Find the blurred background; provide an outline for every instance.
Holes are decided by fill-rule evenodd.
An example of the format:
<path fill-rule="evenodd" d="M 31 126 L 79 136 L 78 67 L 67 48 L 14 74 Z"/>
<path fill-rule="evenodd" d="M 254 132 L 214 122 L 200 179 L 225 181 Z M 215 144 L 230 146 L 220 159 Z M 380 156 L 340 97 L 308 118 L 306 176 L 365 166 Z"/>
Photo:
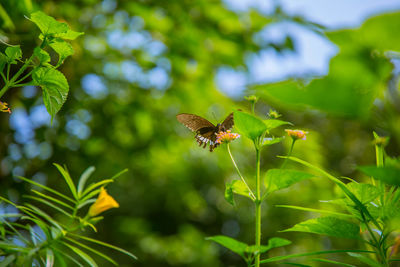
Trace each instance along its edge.
<path fill-rule="evenodd" d="M 248 243 L 253 243 L 253 206 L 248 199 L 237 197 L 237 206 L 233 207 L 224 200 L 225 183 L 238 178 L 224 147 L 220 147 L 212 153 L 197 146 L 192 133 L 176 121 L 175 115 L 182 112 L 199 114 L 216 124 L 237 108 L 248 110 L 250 106 L 242 97 L 253 93 L 261 97 L 256 109 L 258 115 L 265 118 L 270 108 L 275 109 L 298 128 L 310 131 L 307 140 L 297 142 L 294 155 L 321 166 L 335 175 L 364 179 L 356 170 L 357 165 L 374 164 L 375 153 L 372 144 L 372 131 L 391 137 L 387 150 L 389 155 L 398 157 L 400 145 L 400 99 L 399 92 L 400 54 L 400 7 L 400 2 L 393 0 L 312 1 L 266 0 L 172 0 L 166 1 L 144 0 L 137 1 L 119 0 L 26 0 L 22 1 L 1 1 L 1 39 L 11 44 L 21 44 L 25 56 L 38 44 L 39 29 L 25 17 L 35 10 L 40 10 L 70 25 L 73 30 L 86 32 L 72 43 L 75 53 L 61 68 L 71 86 L 67 101 L 52 123 L 42 102 L 40 88 L 33 87 L 15 88 L 6 93 L 2 100 L 9 103 L 13 114 L 0 113 L 0 195 L 17 202 L 23 202 L 23 194 L 29 192 L 30 186 L 13 177 L 21 175 L 63 191 L 68 191 L 52 163 L 66 164 L 73 178 L 77 179 L 88 166 L 96 166 L 93 180 L 107 178 L 126 168 L 130 170 L 107 189 L 120 204 L 120 208 L 108 211 L 98 226 L 97 238 L 128 250 L 140 257 L 137 263 L 122 255 L 118 259 L 122 266 L 244 266 L 239 257 L 217 245 L 205 240 L 207 236 L 224 234 Z M 327 249 L 353 248 L 360 245 L 353 241 L 296 233 L 281 233 L 277 232 L 315 215 L 303 212 L 273 207 L 277 204 L 300 205 L 317 208 L 327 205 L 317 201 L 332 199 L 337 192 L 329 181 L 315 179 L 304 182 L 270 197 L 263 207 L 263 240 L 276 236 L 290 239 L 294 244 L 270 252 L 270 256 Z M 255 155 L 250 141 L 242 138 L 232 143 L 232 149 L 240 168 L 253 183 Z M 283 162 L 275 156 L 287 153 L 290 139 L 271 146 L 263 152 L 262 169 L 277 167 Z M 349 261 L 339 254 L 331 259 Z M 285 135 L 281 128 L 274 135 Z"/>

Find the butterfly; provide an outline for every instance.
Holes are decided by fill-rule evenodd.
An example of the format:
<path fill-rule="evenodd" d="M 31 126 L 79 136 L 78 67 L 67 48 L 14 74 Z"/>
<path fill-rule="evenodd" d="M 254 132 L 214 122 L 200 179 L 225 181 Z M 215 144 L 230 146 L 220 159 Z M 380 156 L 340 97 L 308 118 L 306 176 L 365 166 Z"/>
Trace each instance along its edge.
<path fill-rule="evenodd" d="M 233 127 L 234 123 L 233 117 L 233 113 L 229 114 L 222 123 L 218 123 L 216 126 L 207 120 L 199 116 L 192 114 L 185 113 L 181 113 L 176 116 L 177 120 L 188 128 L 192 131 L 196 133 L 195 138 L 200 147 L 202 144 L 204 149 L 209 144 L 210 153 L 219 145 L 216 141 L 217 134 L 222 131 L 225 132 Z"/>

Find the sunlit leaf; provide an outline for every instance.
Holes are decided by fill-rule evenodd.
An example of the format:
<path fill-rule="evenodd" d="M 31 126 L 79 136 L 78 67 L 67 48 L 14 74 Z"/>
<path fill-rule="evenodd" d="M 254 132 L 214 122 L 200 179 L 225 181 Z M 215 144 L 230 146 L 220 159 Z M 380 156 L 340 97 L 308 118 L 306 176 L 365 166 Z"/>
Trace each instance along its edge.
<path fill-rule="evenodd" d="M 40 86 L 43 90 L 43 100 L 47 110 L 53 119 L 56 114 L 61 108 L 67 98 L 69 87 L 68 83 L 64 75 L 56 69 L 40 67 L 36 69 L 33 73 L 32 78 L 36 85 Z"/>
<path fill-rule="evenodd" d="M 267 126 L 267 130 L 269 131 L 273 129 L 277 128 L 283 125 L 292 125 L 292 123 L 280 120 L 274 119 L 268 119 L 263 121 L 266 126 Z"/>
<path fill-rule="evenodd" d="M 232 238 L 225 236 L 220 235 L 218 236 L 207 237 L 206 240 L 211 240 L 227 248 L 233 252 L 239 255 L 243 258 L 245 258 L 245 254 L 244 253 L 246 252 L 247 244 L 244 243 L 236 240 Z"/>
<path fill-rule="evenodd" d="M 392 166 L 384 166 L 380 167 L 374 166 L 363 166 L 358 168 L 366 174 L 378 180 L 380 180 L 386 184 L 399 186 L 400 184 L 400 168 L 399 168 Z"/>
<path fill-rule="evenodd" d="M 50 43 L 50 47 L 59 55 L 59 59 L 57 65 L 56 63 L 56 67 L 60 66 L 68 56 L 70 56 L 74 54 L 74 51 L 71 45 L 65 41 L 59 38 L 57 38 Z"/>
<path fill-rule="evenodd" d="M 253 115 L 239 111 L 235 111 L 234 114 L 235 128 L 243 135 L 249 138 L 254 141 L 255 140 L 263 134 L 267 129 L 267 125 L 262 120 L 258 118 Z"/>
<path fill-rule="evenodd" d="M 232 182 L 228 183 L 226 183 L 225 198 L 230 204 L 234 205 L 233 194 L 233 193 L 241 195 L 249 198 L 252 199 L 251 196 L 250 192 L 248 188 L 242 180 L 233 180 Z"/>
<path fill-rule="evenodd" d="M 354 194 L 363 204 L 368 203 L 374 200 L 380 195 L 380 191 L 379 190 L 376 186 L 370 184 L 362 183 L 358 183 L 352 182 L 347 184 L 347 186 Z"/>
<path fill-rule="evenodd" d="M 348 256 L 349 255 L 356 258 L 362 262 L 363 263 L 369 266 L 374 267 L 383 267 L 381 266 L 383 265 L 369 257 L 366 256 L 358 253 L 348 252 Z"/>
<path fill-rule="evenodd" d="M 293 227 L 283 231 L 284 232 L 288 232 L 292 231 L 313 233 L 318 234 L 331 236 L 336 237 L 355 239 L 360 239 L 360 230 L 358 226 L 348 221 L 342 220 L 335 217 L 328 216 L 326 217 L 322 217 L 308 220 L 297 224 Z"/>
<path fill-rule="evenodd" d="M 15 46 L 11 46 L 7 47 L 5 51 L 5 56 L 6 54 L 8 63 L 12 64 L 16 64 L 19 62 L 16 62 L 22 58 L 22 51 L 19 45 Z"/>
<path fill-rule="evenodd" d="M 95 171 L 95 167 L 91 166 L 92 167 L 87 168 L 82 174 L 79 180 L 78 185 L 78 189 L 77 191 L 79 196 L 80 196 L 85 186 L 86 182 L 90 177 L 93 172 Z"/>
<path fill-rule="evenodd" d="M 265 185 L 269 193 L 282 189 L 286 188 L 300 181 L 314 177 L 314 175 L 307 173 L 295 170 L 283 169 L 269 169 L 267 172 L 265 180 Z"/>
<path fill-rule="evenodd" d="M 51 59 L 49 54 L 44 50 L 39 47 L 36 47 L 34 50 L 34 54 L 37 58 L 39 62 L 39 64 L 41 64 L 43 65 L 49 62 L 50 62 Z"/>

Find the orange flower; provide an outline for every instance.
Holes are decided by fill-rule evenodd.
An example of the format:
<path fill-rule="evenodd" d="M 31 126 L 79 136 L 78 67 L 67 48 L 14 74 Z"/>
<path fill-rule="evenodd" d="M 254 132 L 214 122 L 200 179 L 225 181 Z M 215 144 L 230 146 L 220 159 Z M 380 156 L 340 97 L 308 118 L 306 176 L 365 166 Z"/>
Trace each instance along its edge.
<path fill-rule="evenodd" d="M 104 188 L 103 186 L 96 201 L 92 205 L 89 209 L 88 215 L 92 217 L 97 215 L 109 209 L 114 208 L 118 208 L 119 204 L 115 201 L 115 199 L 108 194 Z"/>
<path fill-rule="evenodd" d="M 1 102 L 0 100 L 0 111 L 3 112 L 7 112 L 11 114 L 11 110 L 10 109 L 7 105 L 9 105 L 5 102 Z"/>
<path fill-rule="evenodd" d="M 308 132 L 300 130 L 295 130 L 285 129 L 285 130 L 290 138 L 291 136 L 293 140 L 297 140 L 299 139 L 306 140 L 306 135 Z"/>
<path fill-rule="evenodd" d="M 240 135 L 236 133 L 232 133 L 230 132 L 232 131 L 228 130 L 225 132 L 222 131 L 217 134 L 216 143 L 220 144 L 225 143 L 229 143 L 234 140 L 240 137 Z"/>

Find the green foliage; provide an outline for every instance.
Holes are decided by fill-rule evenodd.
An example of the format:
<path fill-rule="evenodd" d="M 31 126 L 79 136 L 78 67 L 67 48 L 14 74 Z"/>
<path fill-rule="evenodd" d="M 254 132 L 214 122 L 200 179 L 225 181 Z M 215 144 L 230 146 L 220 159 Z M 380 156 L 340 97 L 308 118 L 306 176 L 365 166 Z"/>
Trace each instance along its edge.
<path fill-rule="evenodd" d="M 239 133 L 254 141 L 266 132 L 267 128 L 268 129 L 266 124 L 262 120 L 258 118 L 253 115 L 243 112 L 239 111 L 235 111 L 234 116 L 235 126 Z"/>
<path fill-rule="evenodd" d="M 10 46 L 5 49 L 5 56 L 0 53 L 0 72 L 2 72 L 7 64 L 7 74 L 1 73 L 4 82 L 4 86 L 0 91 L 0 98 L 9 88 L 16 87 L 21 87 L 27 85 L 35 85 L 40 86 L 43 90 L 43 101 L 52 119 L 61 108 L 67 97 L 69 89 L 68 83 L 64 75 L 60 71 L 56 70 L 64 61 L 69 56 L 73 55 L 74 51 L 71 45 L 64 40 L 73 40 L 84 33 L 72 31 L 66 23 L 62 23 L 57 21 L 53 18 L 40 11 L 37 11 L 31 14 L 30 20 L 36 24 L 42 32 L 39 37 L 43 41 L 39 46 L 35 47 L 32 54 L 29 59 L 22 61 L 22 51 L 20 46 Z M 49 54 L 45 49 L 49 45 L 59 56 L 58 63 L 54 66 L 50 64 L 51 58 Z M 21 60 L 22 65 L 14 76 L 9 77 L 10 69 L 10 65 L 18 64 Z M 20 79 L 20 77 L 28 67 L 32 69 Z M 22 83 L 31 76 L 32 81 L 27 83 Z"/>
<path fill-rule="evenodd" d="M 251 194 L 249 189 L 243 181 L 239 180 L 234 180 L 231 182 L 226 184 L 225 194 L 225 198 L 230 204 L 235 205 L 234 199 L 233 198 L 233 193 L 247 197 L 251 199 Z"/>
<path fill-rule="evenodd" d="M 314 177 L 314 175 L 307 173 L 295 170 L 283 169 L 269 169 L 266 174 L 265 180 L 265 185 L 267 189 L 267 193 L 271 193 L 275 191 L 287 188 L 292 185 L 303 180 L 308 179 Z"/>
<path fill-rule="evenodd" d="M 259 246 L 251 245 L 251 246 L 226 236 L 218 235 L 220 236 L 216 236 L 205 238 L 215 242 L 225 247 L 242 257 L 246 262 L 249 267 L 253 261 L 255 256 L 258 255 L 263 254 L 274 248 L 282 247 L 291 244 L 290 241 L 282 238 L 274 237 L 269 239 L 267 245 L 263 245 Z"/>
<path fill-rule="evenodd" d="M 368 116 L 373 101 L 383 88 L 392 70 L 392 65 L 382 52 L 390 50 L 400 50 L 397 44 L 400 33 L 400 12 L 368 19 L 358 30 L 340 30 L 327 33 L 327 37 L 339 47 L 340 53 L 331 60 L 329 74 L 324 77 L 313 79 L 309 82 L 286 81 L 273 84 L 259 85 L 254 88 L 267 100 L 301 110 L 308 106 L 331 114 L 342 116 L 364 118 Z"/>
<path fill-rule="evenodd" d="M 363 166 L 358 168 L 366 174 L 389 185 L 399 186 L 400 184 L 400 168 L 399 168 L 392 166 Z"/>
<path fill-rule="evenodd" d="M 322 217 L 308 220 L 301 223 L 297 224 L 291 228 L 283 231 L 284 232 L 295 231 L 312 233 L 331 236 L 336 237 L 358 239 L 360 239 L 359 231 L 360 232 L 359 228 L 356 224 L 330 216 Z"/>
<path fill-rule="evenodd" d="M 0 256 L 5 256 L 2 266 L 29 266 L 40 262 L 45 266 L 51 266 L 55 265 L 66 266 L 73 262 L 82 266 L 81 261 L 77 257 L 92 266 L 99 266 L 90 254 L 97 255 L 114 265 L 118 265 L 113 259 L 93 247 L 94 244 L 113 249 L 136 259 L 133 254 L 125 250 L 92 238 L 86 237 L 83 232 L 88 226 L 96 231 L 95 224 L 103 217 L 91 217 L 87 214 L 85 206 L 96 201 L 95 197 L 100 191 L 99 187 L 114 181 L 117 177 L 126 171 L 121 172 L 112 178 L 97 182 L 85 188 L 85 183 L 94 171 L 94 167 L 90 167 L 82 174 L 77 188 L 65 167 L 55 164 L 69 188 L 72 198 L 51 188 L 24 177 L 17 177 L 39 189 L 32 189 L 32 194 L 25 197 L 39 203 L 43 208 L 30 203 L 18 205 L 0 196 L 1 201 L 18 209 L 17 214 L 5 213 L 0 215 L 1 228 L 3 233 L 0 237 Z M 46 210 L 55 210 L 57 215 L 51 215 Z M 15 217 L 19 220 L 9 220 Z"/>

